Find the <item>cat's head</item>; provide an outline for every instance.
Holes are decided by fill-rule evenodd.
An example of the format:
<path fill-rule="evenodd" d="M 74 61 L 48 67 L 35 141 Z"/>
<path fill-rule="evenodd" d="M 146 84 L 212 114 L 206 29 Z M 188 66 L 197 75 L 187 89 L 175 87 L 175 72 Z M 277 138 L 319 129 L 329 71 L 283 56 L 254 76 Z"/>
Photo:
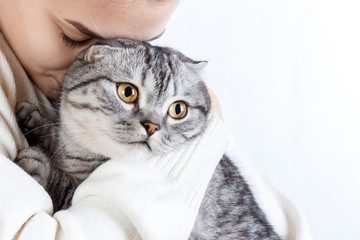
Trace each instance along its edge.
<path fill-rule="evenodd" d="M 205 84 L 201 78 L 201 71 L 206 63 L 193 61 L 179 52 L 170 48 L 156 47 L 144 42 L 125 39 L 102 42 L 83 51 L 70 67 L 64 79 L 61 97 L 61 128 L 68 145 L 73 144 L 76 148 L 111 157 L 121 157 L 126 154 L 142 155 L 139 153 L 165 154 L 179 147 L 184 144 L 188 144 L 202 132 L 205 126 L 210 108 L 210 101 Z"/>

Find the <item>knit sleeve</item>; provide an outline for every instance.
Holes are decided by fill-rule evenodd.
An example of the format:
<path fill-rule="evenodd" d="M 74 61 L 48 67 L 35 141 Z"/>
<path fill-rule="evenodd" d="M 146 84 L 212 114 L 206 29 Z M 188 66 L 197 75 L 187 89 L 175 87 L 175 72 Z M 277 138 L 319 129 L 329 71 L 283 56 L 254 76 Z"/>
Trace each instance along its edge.
<path fill-rule="evenodd" d="M 166 156 L 156 157 L 142 161 L 121 160 L 113 159 L 100 166 L 79 186 L 74 195 L 72 207 L 65 211 L 58 212 L 54 216 L 60 224 L 62 236 L 67 239 L 98 239 L 102 237 L 97 234 L 101 232 L 103 239 L 116 239 L 116 237 L 123 236 L 127 239 L 155 239 L 159 240 L 178 239 L 185 239 L 189 237 L 208 184 L 218 163 L 222 156 L 227 144 L 226 136 L 222 122 L 216 115 L 211 114 L 206 130 L 194 143 L 187 146 Z M 78 228 L 74 229 L 75 224 Z"/>
<path fill-rule="evenodd" d="M 18 233 L 22 226 L 24 224 L 33 216 L 40 212 L 47 215 L 52 214 L 52 203 L 50 197 L 40 185 L 19 167 L 7 158 L 0 154 L 0 231 L 0 239 L 13 239 L 16 234 Z M 47 221 L 42 225 L 37 226 L 37 230 L 41 232 L 42 227 L 47 225 L 48 221 Z"/>

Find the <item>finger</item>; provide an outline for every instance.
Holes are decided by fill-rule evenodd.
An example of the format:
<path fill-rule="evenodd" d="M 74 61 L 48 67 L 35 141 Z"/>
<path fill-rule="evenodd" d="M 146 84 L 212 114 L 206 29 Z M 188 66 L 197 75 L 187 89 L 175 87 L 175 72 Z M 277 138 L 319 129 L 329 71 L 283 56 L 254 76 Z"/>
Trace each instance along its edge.
<path fill-rule="evenodd" d="M 216 96 L 210 88 L 207 88 L 208 93 L 210 97 L 211 103 L 211 110 L 215 113 L 221 118 L 222 118 L 222 114 L 220 104 L 217 97 Z"/>

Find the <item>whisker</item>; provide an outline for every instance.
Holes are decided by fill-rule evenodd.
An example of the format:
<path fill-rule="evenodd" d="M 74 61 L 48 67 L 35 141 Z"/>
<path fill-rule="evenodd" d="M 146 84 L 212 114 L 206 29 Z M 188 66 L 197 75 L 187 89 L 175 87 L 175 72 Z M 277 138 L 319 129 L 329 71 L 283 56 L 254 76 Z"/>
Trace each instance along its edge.
<path fill-rule="evenodd" d="M 57 149 L 52 155 L 49 160 L 51 160 L 55 157 L 59 155 L 64 151 L 65 151 L 66 145 L 75 142 L 84 137 L 85 136 L 77 136 L 79 137 L 75 138 L 70 142 L 64 142 L 61 146 L 60 145 Z"/>
<path fill-rule="evenodd" d="M 51 106 L 49 106 L 41 102 L 36 98 L 34 97 L 32 97 L 30 98 L 39 104 L 45 107 L 58 113 L 59 111 L 59 110 Z"/>
<path fill-rule="evenodd" d="M 25 136 L 31 133 L 32 132 L 42 128 L 48 127 L 54 125 L 61 125 L 58 123 L 49 123 L 51 124 L 46 124 L 35 128 L 30 130 L 31 131 L 29 131 L 25 133 L 24 132 L 24 136 Z"/>

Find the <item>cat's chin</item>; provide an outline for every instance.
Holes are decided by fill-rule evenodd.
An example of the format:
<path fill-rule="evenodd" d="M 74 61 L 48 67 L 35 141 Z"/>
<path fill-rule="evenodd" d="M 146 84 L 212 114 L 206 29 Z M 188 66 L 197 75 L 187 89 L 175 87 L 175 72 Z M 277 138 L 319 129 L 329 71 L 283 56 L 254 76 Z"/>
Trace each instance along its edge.
<path fill-rule="evenodd" d="M 111 159 L 124 160 L 128 161 L 145 160 L 154 156 L 155 155 L 157 155 L 156 152 L 152 151 L 149 145 L 145 142 L 138 142 L 136 143 L 124 144 L 118 145 L 116 149 L 110 153 L 108 154 Z"/>

